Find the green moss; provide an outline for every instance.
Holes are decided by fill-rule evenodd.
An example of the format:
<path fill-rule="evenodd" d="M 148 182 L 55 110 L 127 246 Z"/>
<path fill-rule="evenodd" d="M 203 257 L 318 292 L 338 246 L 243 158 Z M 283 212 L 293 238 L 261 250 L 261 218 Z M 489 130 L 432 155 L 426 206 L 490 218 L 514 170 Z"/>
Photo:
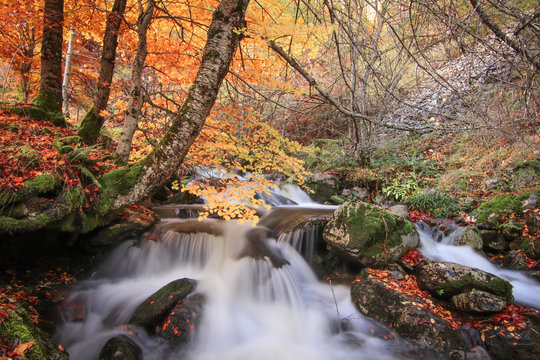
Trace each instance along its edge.
<path fill-rule="evenodd" d="M 384 244 L 389 248 L 398 246 L 402 244 L 402 237 L 409 234 L 414 231 L 414 226 L 408 221 L 391 214 L 382 209 L 366 204 L 360 204 L 356 209 L 351 206 L 342 212 L 340 221 L 345 224 L 350 235 L 351 240 L 349 247 L 359 250 L 360 255 L 374 256 L 379 254 L 384 250 L 380 247 Z"/>
<path fill-rule="evenodd" d="M 519 163 L 514 166 L 514 169 L 517 170 L 526 168 L 530 168 L 534 170 L 536 174 L 540 174 L 540 161 L 534 160 L 529 160 L 531 161 L 526 161 Z"/>
<path fill-rule="evenodd" d="M 137 183 L 142 175 L 144 163 L 144 160 L 130 166 L 126 166 L 109 172 L 99 179 L 99 182 L 102 189 L 102 194 L 101 202 L 97 205 L 96 209 L 99 214 L 104 215 L 109 211 L 114 200 L 117 196 L 126 193 L 131 187 Z"/>
<path fill-rule="evenodd" d="M 216 10 L 213 14 L 213 18 L 216 20 L 221 20 L 225 18 L 225 16 L 220 10 Z"/>
<path fill-rule="evenodd" d="M 81 121 L 77 130 L 77 132 L 81 139 L 85 144 L 91 145 L 95 144 L 98 137 L 99 137 L 101 128 L 104 120 L 100 117 L 94 114 L 92 107 L 85 115 Z"/>
<path fill-rule="evenodd" d="M 12 206 L 2 207 L 0 207 L 0 213 L 4 216 L 10 217 L 13 218 L 22 218 L 25 214 L 25 207 L 23 204 L 19 203 Z"/>
<path fill-rule="evenodd" d="M 203 55 L 202 59 L 205 60 L 210 60 L 219 58 L 221 55 L 219 51 L 215 50 L 209 50 Z"/>
<path fill-rule="evenodd" d="M 439 295 L 444 298 L 451 298 L 452 296 L 473 288 L 481 290 L 503 297 L 511 303 L 514 299 L 512 293 L 513 286 L 507 281 L 497 277 L 492 277 L 488 283 L 475 279 L 472 274 L 468 274 L 460 278 L 460 279 L 443 283 L 438 291 Z"/>
<path fill-rule="evenodd" d="M 61 197 L 68 205 L 70 209 L 76 210 L 86 203 L 86 199 L 85 197 L 84 190 L 80 187 L 74 187 L 64 192 L 59 196 Z"/>
<path fill-rule="evenodd" d="M 33 341 L 36 343 L 25 353 L 26 357 L 33 360 L 41 360 L 46 358 L 46 355 L 43 349 L 40 345 L 41 341 L 33 335 L 37 330 L 34 325 L 27 324 L 29 321 L 24 321 L 22 317 L 18 315 L 15 311 L 8 309 L 6 312 L 8 316 L 0 323 L 0 336 L 7 337 L 9 343 L 13 343 L 17 338 L 22 343 Z M 22 309 L 18 308 L 18 312 L 22 313 L 24 317 L 28 315 Z"/>
<path fill-rule="evenodd" d="M 73 147 L 69 145 L 64 145 L 58 149 L 59 154 L 65 154 L 73 152 L 75 150 L 74 147 Z"/>
<path fill-rule="evenodd" d="M 500 225 L 502 215 L 508 215 L 512 213 L 521 213 L 522 209 L 521 209 L 523 201 L 529 198 L 531 194 L 530 192 L 526 192 L 519 195 L 509 194 L 501 195 L 496 197 L 490 201 L 483 204 L 477 208 L 476 219 L 478 223 L 486 223 L 491 222 L 497 225 Z M 537 188 L 536 192 L 538 192 Z"/>
<path fill-rule="evenodd" d="M 52 193 L 56 190 L 61 186 L 62 182 L 61 178 L 57 175 L 49 174 L 42 174 L 32 179 L 25 181 L 24 184 L 27 190 L 33 194 L 48 194 Z"/>
<path fill-rule="evenodd" d="M 540 248 L 538 248 L 538 244 L 532 239 L 528 237 L 523 237 L 511 243 L 511 249 L 516 250 L 522 250 L 527 256 L 537 260 L 540 258 Z"/>
<path fill-rule="evenodd" d="M 5 189 L 1 191 L 0 192 L 0 207 L 4 207 L 6 205 L 15 203 L 21 200 L 22 196 L 20 192 L 15 191 L 6 189 Z"/>
<path fill-rule="evenodd" d="M 53 219 L 45 214 L 40 214 L 36 217 L 31 219 L 15 219 L 10 217 L 4 216 L 0 216 L 0 234 L 5 233 L 10 233 L 10 234 L 18 232 L 30 231 L 40 229 L 44 227 L 53 221 Z"/>
<path fill-rule="evenodd" d="M 82 213 L 81 216 L 81 231 L 82 233 L 86 233 L 93 230 L 99 226 L 101 225 L 101 218 L 98 214 L 94 213 L 88 214 Z"/>
<path fill-rule="evenodd" d="M 57 95 L 47 91 L 40 91 L 37 95 L 33 100 L 33 104 L 47 112 L 54 113 L 61 112 L 62 98 Z"/>

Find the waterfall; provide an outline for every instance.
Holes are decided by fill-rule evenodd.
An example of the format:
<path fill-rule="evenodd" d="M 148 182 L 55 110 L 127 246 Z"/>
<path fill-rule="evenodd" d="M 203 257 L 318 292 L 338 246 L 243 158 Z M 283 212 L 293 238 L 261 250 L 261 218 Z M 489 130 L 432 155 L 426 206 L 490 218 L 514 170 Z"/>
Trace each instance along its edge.
<path fill-rule="evenodd" d="M 504 269 L 494 264 L 470 247 L 466 246 L 456 246 L 452 244 L 452 234 L 445 236 L 439 233 L 437 237 L 439 241 L 435 240 L 430 230 L 424 229 L 421 225 L 416 225 L 420 235 L 421 245 L 420 249 L 424 256 L 432 260 L 453 262 L 459 264 L 482 270 L 500 277 L 510 282 L 513 286 L 513 293 L 516 303 L 540 309 L 540 283 L 519 271 Z"/>
<path fill-rule="evenodd" d="M 285 265 L 275 267 L 268 257 L 256 258 L 242 255 L 249 244 L 247 238 L 253 227 L 249 224 L 240 225 L 233 221 L 227 222 L 213 219 L 200 222 L 200 231 L 179 232 L 174 230 L 192 228 L 194 219 L 168 219 L 157 225 L 154 235 L 122 243 L 97 270 L 95 277 L 80 284 L 66 300 L 62 314 L 63 322 L 59 325 L 56 340 L 66 348 L 73 360 L 95 360 L 106 341 L 115 335 L 125 334 L 142 348 L 144 360 L 184 359 L 195 360 L 304 360 L 395 359 L 401 357 L 399 348 L 370 334 L 370 322 L 356 311 L 350 299 L 349 287 L 319 282 L 299 250 L 308 257 L 313 255 L 315 225 L 307 225 L 308 234 L 294 226 L 325 213 L 329 216 L 334 208 L 305 208 L 288 206 L 281 209 L 276 207 L 261 223 L 273 229 L 280 239 L 263 239 L 269 251 L 285 258 Z M 198 284 L 195 292 L 203 294 L 206 300 L 200 325 L 188 344 L 181 346 L 171 344 L 160 338 L 150 335 L 143 329 L 127 323 L 136 307 L 167 283 L 180 278 L 196 279 Z"/>

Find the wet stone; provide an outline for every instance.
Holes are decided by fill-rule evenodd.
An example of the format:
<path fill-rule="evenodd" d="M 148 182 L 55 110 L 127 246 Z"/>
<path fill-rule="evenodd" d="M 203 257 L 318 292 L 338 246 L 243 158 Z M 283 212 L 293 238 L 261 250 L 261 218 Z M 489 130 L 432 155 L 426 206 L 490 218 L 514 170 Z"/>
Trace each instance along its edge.
<path fill-rule="evenodd" d="M 193 333 L 198 329 L 200 323 L 201 315 L 205 301 L 205 297 L 201 294 L 193 294 L 187 298 L 179 301 L 174 307 L 161 325 L 156 328 L 156 334 L 161 337 L 168 340 L 180 343 L 184 343 L 188 341 Z"/>
<path fill-rule="evenodd" d="M 99 355 L 99 360 L 142 360 L 142 351 L 140 347 L 128 337 L 124 335 L 120 335 L 109 339 L 102 349 Z"/>
<path fill-rule="evenodd" d="M 468 292 L 453 296 L 451 302 L 456 309 L 462 312 L 470 314 L 477 314 L 496 313 L 502 311 L 506 305 L 506 301 L 504 298 L 479 290 L 473 289 Z"/>
<path fill-rule="evenodd" d="M 145 327 L 151 328 L 159 324 L 162 320 L 179 301 L 185 298 L 194 290 L 197 281 L 190 279 L 185 278 L 173 281 L 163 287 L 148 298 L 140 305 L 136 309 L 130 319 L 130 323 Z"/>

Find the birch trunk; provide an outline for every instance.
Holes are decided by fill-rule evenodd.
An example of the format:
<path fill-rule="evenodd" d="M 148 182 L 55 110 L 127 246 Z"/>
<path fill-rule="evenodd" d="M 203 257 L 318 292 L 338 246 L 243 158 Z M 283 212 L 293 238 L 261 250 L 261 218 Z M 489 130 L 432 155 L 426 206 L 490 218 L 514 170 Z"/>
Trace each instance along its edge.
<path fill-rule="evenodd" d="M 183 105 L 175 117 L 171 126 L 154 151 L 143 160 L 132 167 L 127 167 L 107 174 L 104 183 L 113 187 L 109 191 L 119 191 L 119 180 L 126 188 L 121 195 L 111 194 L 112 202 L 108 210 L 121 208 L 143 200 L 156 191 L 168 181 L 184 158 L 192 144 L 197 137 L 216 100 L 221 84 L 228 71 L 236 49 L 242 37 L 242 31 L 245 27 L 245 12 L 250 0 L 222 0 L 213 15 L 212 21 L 208 30 L 208 35 L 199 70 Z"/>
<path fill-rule="evenodd" d="M 62 103 L 63 113 L 66 118 L 70 118 L 69 109 L 69 105 L 68 101 L 69 95 L 69 89 L 70 75 L 72 60 L 74 49 L 73 50 L 74 45 L 73 45 L 75 34 L 73 27 L 71 30 L 65 62 L 62 89 Z"/>
<path fill-rule="evenodd" d="M 127 163 L 129 158 L 133 135 L 136 130 L 141 113 L 143 101 L 142 75 L 147 54 L 147 31 L 151 22 L 155 7 L 154 1 L 150 0 L 145 11 L 143 11 L 140 2 L 141 10 L 137 25 L 138 38 L 138 45 L 131 76 L 131 80 L 132 84 L 128 104 L 125 115 L 122 132 L 117 145 L 116 154 L 121 163 Z"/>

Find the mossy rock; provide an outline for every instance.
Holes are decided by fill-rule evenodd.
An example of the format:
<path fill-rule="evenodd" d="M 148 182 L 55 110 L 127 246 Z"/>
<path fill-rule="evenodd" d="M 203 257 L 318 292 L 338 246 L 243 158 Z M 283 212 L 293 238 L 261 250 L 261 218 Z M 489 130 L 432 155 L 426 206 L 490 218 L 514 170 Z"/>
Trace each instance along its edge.
<path fill-rule="evenodd" d="M 93 108 L 90 108 L 81 121 L 77 130 L 77 132 L 83 142 L 88 145 L 92 145 L 96 143 L 97 140 L 100 135 L 101 128 L 103 123 L 103 119 L 98 116 L 94 114 Z"/>
<path fill-rule="evenodd" d="M 195 289 L 196 281 L 191 279 L 183 278 L 169 283 L 153 294 L 137 307 L 130 319 L 129 322 L 143 327 L 152 328 L 161 323 L 165 317 L 169 314 L 170 310 L 181 300 L 186 298 Z"/>
<path fill-rule="evenodd" d="M 24 182 L 24 184 L 27 190 L 34 195 L 45 195 L 53 193 L 62 185 L 62 180 L 59 175 L 47 174 L 42 174 Z"/>
<path fill-rule="evenodd" d="M 343 254 L 364 266 L 383 267 L 389 263 L 397 261 L 402 255 L 419 244 L 419 235 L 411 222 L 390 213 L 384 209 L 364 202 L 357 202 L 353 203 L 346 203 L 336 210 L 323 231 L 323 237 L 332 251 Z"/>
<path fill-rule="evenodd" d="M 527 256 L 535 260 L 540 260 L 540 244 L 536 241 L 528 237 L 524 237 L 515 241 L 510 244 L 510 248 L 513 250 L 520 250 L 524 252 Z"/>
<path fill-rule="evenodd" d="M 20 343 L 35 342 L 25 354 L 25 358 L 33 360 L 68 360 L 67 354 L 58 350 L 47 335 L 31 321 L 27 312 L 22 305 L 18 304 L 16 310 L 8 309 L 3 309 L 7 316 L 0 324 L 0 337 L 5 337 L 10 344 L 19 339 Z"/>
<path fill-rule="evenodd" d="M 450 262 L 433 262 L 428 260 L 424 260 L 415 267 L 415 273 L 417 277 L 419 286 L 434 296 L 445 299 L 449 299 L 456 295 L 464 293 L 474 289 L 484 291 L 494 295 L 500 296 L 510 302 L 513 302 L 512 286 L 509 282 L 494 275 L 481 270 Z"/>
<path fill-rule="evenodd" d="M 525 192 L 519 195 L 509 194 L 499 195 L 488 202 L 484 203 L 477 208 L 475 212 L 475 217 L 478 224 L 490 225 L 497 228 L 502 224 L 502 218 L 506 215 L 514 213 L 520 214 L 522 211 L 523 202 L 531 196 L 531 192 Z M 534 192 L 539 199 L 540 197 L 540 189 L 536 189 Z"/>

